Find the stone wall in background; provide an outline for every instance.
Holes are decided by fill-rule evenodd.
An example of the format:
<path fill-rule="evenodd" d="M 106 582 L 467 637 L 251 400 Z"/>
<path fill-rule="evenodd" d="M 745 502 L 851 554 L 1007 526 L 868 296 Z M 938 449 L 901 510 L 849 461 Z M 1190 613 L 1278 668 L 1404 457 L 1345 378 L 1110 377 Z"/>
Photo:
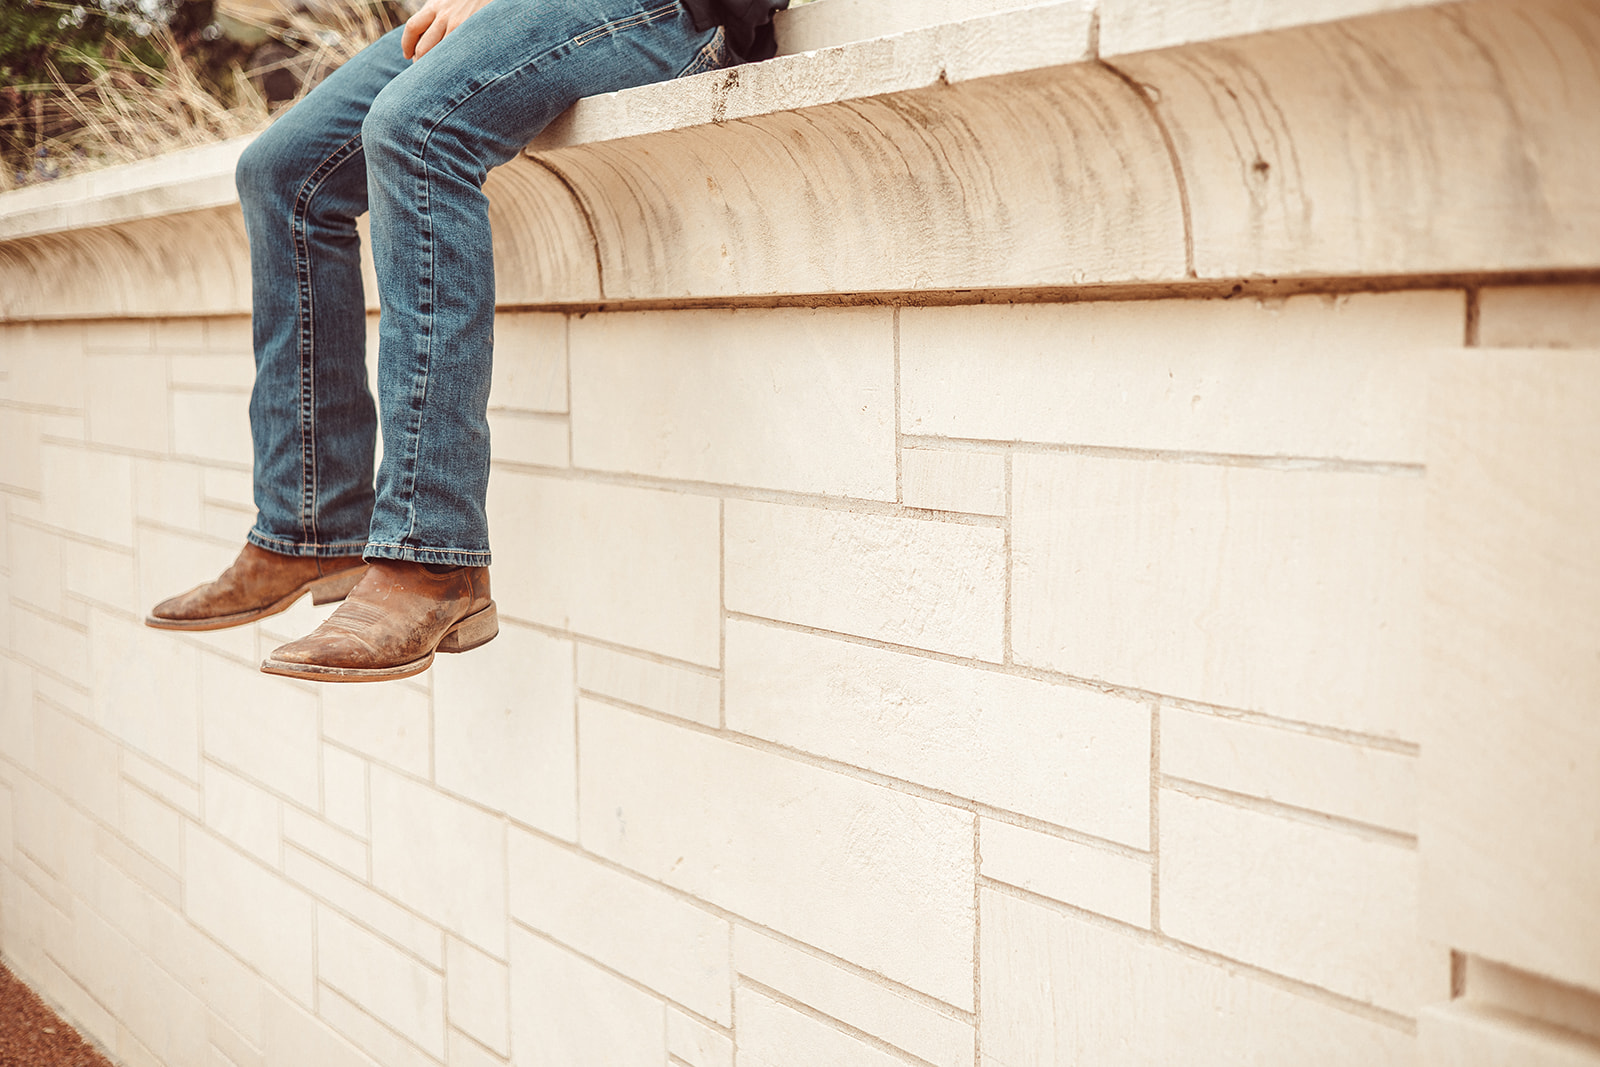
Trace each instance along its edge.
<path fill-rule="evenodd" d="M 6 962 L 128 1067 L 1044 1067 L 1050 1065 L 1600 1066 L 1600 479 L 1600 186 L 1573 176 L 1600 171 L 1600 3 L 1355 4 L 1142 3 L 960 4 L 873 41 L 871 4 L 824 0 L 793 14 L 798 51 L 765 65 L 587 101 L 493 180 L 500 274 L 490 503 L 501 636 L 404 683 L 321 687 L 260 675 L 259 658 L 327 613 L 306 603 L 251 628 L 185 636 L 141 626 L 148 605 L 225 567 L 252 520 L 246 404 L 252 369 L 240 225 L 224 184 L 238 145 L 0 201 L 0 943 Z"/>

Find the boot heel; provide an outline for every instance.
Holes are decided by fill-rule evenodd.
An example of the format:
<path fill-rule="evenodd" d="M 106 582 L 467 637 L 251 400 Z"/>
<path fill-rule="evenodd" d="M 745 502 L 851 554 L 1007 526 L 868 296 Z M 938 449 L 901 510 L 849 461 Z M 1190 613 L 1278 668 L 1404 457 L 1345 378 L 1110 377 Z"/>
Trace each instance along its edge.
<path fill-rule="evenodd" d="M 320 605 L 344 600 L 349 593 L 365 574 L 367 567 L 363 565 L 349 568 L 343 571 L 315 580 L 310 587 L 313 605 Z"/>
<path fill-rule="evenodd" d="M 499 631 L 496 608 L 492 600 L 489 605 L 458 623 L 447 632 L 437 647 L 437 652 L 446 653 L 464 652 L 479 647 L 495 637 Z"/>

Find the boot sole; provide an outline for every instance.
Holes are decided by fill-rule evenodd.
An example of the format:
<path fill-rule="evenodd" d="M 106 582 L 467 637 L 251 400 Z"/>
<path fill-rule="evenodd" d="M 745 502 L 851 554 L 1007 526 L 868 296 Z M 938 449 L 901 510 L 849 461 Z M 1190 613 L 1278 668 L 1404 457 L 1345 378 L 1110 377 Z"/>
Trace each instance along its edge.
<path fill-rule="evenodd" d="M 344 600 L 366 571 L 365 566 L 356 566 L 305 583 L 282 598 L 266 606 L 248 611 L 199 619 L 171 619 L 148 614 L 144 621 L 147 626 L 158 629 L 190 632 L 218 630 L 243 625 L 284 612 L 306 593 L 310 591 L 313 604 L 318 606 Z"/>
<path fill-rule="evenodd" d="M 388 667 L 370 668 L 332 667 L 313 664 L 290 663 L 269 658 L 262 663 L 261 671 L 268 674 L 322 682 L 366 682 L 404 679 L 424 672 L 432 665 L 436 652 L 455 653 L 469 651 L 487 643 L 499 634 L 496 606 L 492 600 L 488 606 L 452 625 L 445 633 L 434 650 L 412 662 Z"/>

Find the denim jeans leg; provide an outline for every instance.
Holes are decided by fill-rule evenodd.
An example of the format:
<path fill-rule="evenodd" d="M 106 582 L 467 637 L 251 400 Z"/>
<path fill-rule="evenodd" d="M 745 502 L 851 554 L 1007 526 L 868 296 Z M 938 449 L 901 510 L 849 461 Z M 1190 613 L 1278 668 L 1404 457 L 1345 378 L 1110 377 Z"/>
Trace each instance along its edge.
<path fill-rule="evenodd" d="M 361 145 L 361 123 L 378 91 L 406 66 L 396 31 L 351 59 L 267 129 L 242 154 L 235 174 L 250 243 L 256 378 L 250 404 L 257 519 L 248 539 L 260 547 L 289 555 L 353 556 L 364 550 L 372 511 L 376 415 L 365 372 L 365 308 L 355 218 L 367 209 L 366 168 Z"/>
<path fill-rule="evenodd" d="M 712 51 L 720 56 L 718 31 L 699 32 L 676 0 L 493 0 L 381 89 L 362 125 L 374 256 L 381 301 L 379 384 L 383 456 L 366 556 L 453 565 L 486 565 L 490 559 L 485 503 L 490 454 L 487 418 L 495 300 L 493 254 L 484 181 L 490 169 L 513 158 L 543 127 L 580 97 L 662 80 L 703 67 Z"/>

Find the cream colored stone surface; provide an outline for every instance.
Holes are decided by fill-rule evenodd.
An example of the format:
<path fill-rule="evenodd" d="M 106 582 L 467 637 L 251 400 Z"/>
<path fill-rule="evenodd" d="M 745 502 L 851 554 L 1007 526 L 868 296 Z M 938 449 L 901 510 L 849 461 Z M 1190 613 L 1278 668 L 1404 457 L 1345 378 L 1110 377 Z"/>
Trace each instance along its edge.
<path fill-rule="evenodd" d="M 525 413 L 497 408 L 488 414 L 494 462 L 558 468 L 570 467 L 569 427 L 567 417 Z"/>
<path fill-rule="evenodd" d="M 1487 1009 L 1513 1014 L 1580 1034 L 1600 1042 L 1600 993 L 1560 982 L 1473 955 L 1464 958 L 1463 993 L 1468 1003 Z"/>
<path fill-rule="evenodd" d="M 1019 455 L 1014 462 L 1013 641 L 1018 662 L 1159 693 L 1385 736 L 1415 738 L 1423 488 L 1420 478 L 1320 470 L 1292 471 L 1060 455 Z"/>
<path fill-rule="evenodd" d="M 252 460 L 248 415 L 248 394 L 244 392 L 174 390 L 170 396 L 172 448 L 174 453 L 207 462 L 237 465 L 248 468 Z"/>
<path fill-rule="evenodd" d="M 495 341 L 490 404 L 491 409 L 506 408 L 532 412 L 563 413 L 567 411 L 567 341 L 568 319 L 565 315 L 545 313 L 500 313 L 493 324 Z"/>
<path fill-rule="evenodd" d="M 1594 1067 L 1600 1063 L 1600 1043 L 1558 1028 L 1458 1002 L 1424 1009 L 1419 1018 L 1419 1043 L 1423 1062 L 1430 1064 L 1450 1064 L 1462 1067 Z"/>
<path fill-rule="evenodd" d="M 438 926 L 371 888 L 364 878 L 353 877 L 292 846 L 284 850 L 283 872 L 325 906 L 330 906 L 391 942 L 435 969 L 445 968 L 444 938 Z"/>
<path fill-rule="evenodd" d="M 285 682 L 214 655 L 201 655 L 199 676 L 202 727 L 206 755 L 306 807 L 315 809 L 320 803 L 320 786 L 317 693 L 307 685 Z"/>
<path fill-rule="evenodd" d="M 1005 458 L 1001 454 L 925 448 L 903 448 L 900 453 L 901 469 L 901 499 L 908 507 L 999 516 L 1006 513 L 1006 481 Z"/>
<path fill-rule="evenodd" d="M 1223 38 L 1235 37 L 1315 23 L 1336 21 L 1369 14 L 1440 3 L 1440 0 L 1250 0 L 1185 0 L 1156 4 L 1124 0 L 1101 0 L 1098 8 L 1101 21 L 1100 55 L 1108 57 Z"/>
<path fill-rule="evenodd" d="M 722 687 L 716 675 L 613 649 L 580 643 L 577 648 L 577 679 L 579 688 L 586 692 L 715 727 L 719 725 Z"/>
<path fill-rule="evenodd" d="M 1432 695 L 1422 750 L 1423 929 L 1443 944 L 1600 992 L 1600 854 L 1592 845 L 1600 834 L 1600 720 L 1592 713 L 1600 686 L 1600 615 L 1600 556 L 1594 551 L 1600 489 L 1591 473 L 1600 438 L 1594 412 L 1600 401 L 1600 352 L 1527 351 L 1482 349 L 1440 354 L 1433 396 L 1426 566 L 1428 605 L 1427 686 Z"/>
<path fill-rule="evenodd" d="M 906 1061 L 860 1040 L 815 1018 L 773 1000 L 753 990 L 740 988 L 737 997 L 737 1010 L 742 1021 L 744 1042 L 740 1051 L 741 1062 L 761 1067 L 804 1067 L 811 1064 L 827 1063 L 845 1067 L 899 1067 Z"/>
<path fill-rule="evenodd" d="M 85 360 L 87 430 L 89 440 L 95 444 L 163 453 L 168 450 L 167 404 L 168 398 L 166 361 L 161 355 L 88 355 Z"/>
<path fill-rule="evenodd" d="M 888 0 L 840 0 L 822 7 L 808 5 L 796 6 L 775 16 L 774 25 L 780 56 L 845 44 L 976 17 L 995 12 L 1030 6 L 1025 0 L 931 0 L 915 5 L 898 4 Z"/>
<path fill-rule="evenodd" d="M 1063 1063 L 1130 1063 L 1159 1067 L 1280 1067 L 1284 1064 L 1338 1062 L 1405 1067 L 1415 1062 L 1415 1039 L 1399 1028 L 1384 1025 L 1215 962 L 1198 960 L 1140 936 L 1074 917 L 994 891 L 983 892 L 983 1048 L 986 1067 L 1042 1067 Z"/>
<path fill-rule="evenodd" d="M 1178 708 L 1163 708 L 1160 714 L 1161 774 L 1413 835 L 1417 827 L 1417 757 L 1383 749 L 1359 746 L 1268 724 L 1189 711 Z"/>
<path fill-rule="evenodd" d="M 202 766 L 201 787 L 205 800 L 205 824 L 207 828 L 270 867 L 278 868 L 282 860 L 283 844 L 283 805 L 275 796 L 210 762 Z"/>
<path fill-rule="evenodd" d="M 718 505 L 715 499 L 613 485 L 501 472 L 490 482 L 489 517 L 491 530 L 524 531 L 537 538 L 537 550 L 501 556 L 491 577 L 501 610 L 508 615 L 688 661 L 715 666 L 718 662 Z"/>
<path fill-rule="evenodd" d="M 667 1014 L 667 1044 L 669 1056 L 677 1058 L 692 1067 L 734 1067 L 734 1047 L 731 1038 L 725 1033 L 709 1026 L 669 1006 Z"/>
<path fill-rule="evenodd" d="M 431 703 L 427 690 L 400 684 L 379 686 L 356 685 L 325 687 L 319 693 L 323 734 L 328 740 L 351 749 L 376 762 L 425 778 L 429 777 L 431 756 Z"/>
<path fill-rule="evenodd" d="M 526 833 L 513 830 L 509 844 L 510 912 L 519 922 L 722 1026 L 731 1026 L 729 923 L 651 883 L 642 881 Z"/>
<path fill-rule="evenodd" d="M 599 967 L 523 930 L 514 930 L 511 939 L 511 976 L 512 1064 L 516 1067 L 565 1067 L 572 1064 L 605 1064 L 609 1067 L 656 1067 L 665 1060 L 666 1030 L 663 1004 Z"/>
<path fill-rule="evenodd" d="M 454 937 L 446 940 L 445 982 L 450 1025 L 503 1056 L 509 1054 L 509 969 L 506 963 L 489 956 Z"/>
<path fill-rule="evenodd" d="M 1478 294 L 1478 343 L 1484 347 L 1600 349 L 1600 285 L 1589 284 L 1488 287 Z"/>
<path fill-rule="evenodd" d="M 731 500 L 725 506 L 725 604 L 730 610 L 884 641 L 998 662 L 1002 657 L 1004 585 L 1003 534 L 997 529 L 909 518 Z"/>
<path fill-rule="evenodd" d="M 389 771 L 374 767 L 370 779 L 373 808 L 371 852 L 373 886 L 421 916 L 489 953 L 500 956 L 505 950 L 506 925 L 505 832 L 503 822 L 477 809 Z"/>
<path fill-rule="evenodd" d="M 285 806 L 283 810 L 283 837 L 286 842 L 319 859 L 358 877 L 365 877 L 369 868 L 368 848 L 365 842 L 293 806 Z"/>
<path fill-rule="evenodd" d="M 980 875 L 1135 926 L 1150 928 L 1152 924 L 1153 869 L 1150 860 L 1125 855 L 988 818 L 979 820 Z"/>
<path fill-rule="evenodd" d="M 361 758 L 335 746 L 324 744 L 321 749 L 323 812 L 330 822 L 350 833 L 360 836 L 366 835 L 368 825 L 367 776 L 366 764 Z"/>
<path fill-rule="evenodd" d="M 1460 343 L 1465 303 L 1460 292 L 1423 292 L 1336 296 L 1306 295 L 1283 300 L 1170 300 L 911 308 L 901 311 L 901 427 L 905 434 L 1211 453 L 1333 457 L 1357 460 L 1420 463 L 1425 453 L 1426 349 Z"/>
<path fill-rule="evenodd" d="M 320 1018 L 376 1061 L 401 1067 L 429 1067 L 438 1061 L 369 1013 L 362 1007 L 329 986 L 321 985 L 318 989 L 318 1010 Z"/>
<path fill-rule="evenodd" d="M 1149 840 L 1150 715 L 1147 707 L 1122 698 L 879 649 L 816 635 L 737 620 L 727 625 L 727 724 L 730 729 L 925 785 L 1023 815 L 1142 848 Z"/>
<path fill-rule="evenodd" d="M 904 991 L 863 976 L 823 957 L 803 951 L 760 931 L 742 926 L 733 929 L 733 962 L 739 976 L 764 985 L 938 1067 L 971 1067 L 974 1061 L 974 1034 L 971 1025 L 910 996 Z"/>
<path fill-rule="evenodd" d="M 570 839 L 576 834 L 576 783 L 574 657 L 573 644 L 522 627 L 503 624 L 495 641 L 472 657 L 441 657 L 432 672 L 434 699 L 455 710 L 434 717 L 434 779 L 441 787 L 533 827 Z"/>
<path fill-rule="evenodd" d="M 895 498 L 893 312 L 879 308 L 653 312 L 584 316 L 571 325 L 573 463 L 578 467 L 677 479 L 885 500 Z"/>
<path fill-rule="evenodd" d="M 423 1049 L 442 1059 L 444 1052 L 444 978 L 326 908 L 317 909 L 318 972 L 320 980 L 341 993 Z"/>
<path fill-rule="evenodd" d="M 959 1006 L 970 1006 L 972 951 L 972 816 L 958 810 L 590 701 L 580 703 L 580 835 L 586 848 L 642 874 Z"/>
<path fill-rule="evenodd" d="M 315 905 L 312 898 L 206 832 L 187 825 L 184 836 L 185 913 L 192 922 L 262 974 L 266 980 L 304 1006 L 313 1003 Z"/>
<path fill-rule="evenodd" d="M 1415 1011 L 1421 990 L 1419 935 L 1417 929 L 1417 856 L 1412 847 L 1190 796 L 1169 789 L 1162 791 L 1160 818 L 1160 907 L 1162 931 L 1179 940 L 1406 1015 Z"/>
<path fill-rule="evenodd" d="M 293 1067 L 304 1064 L 315 1063 L 331 1067 L 371 1067 L 373 1061 L 330 1030 L 326 1025 L 291 1002 L 269 993 L 265 998 L 264 1050 L 266 1067 Z"/>
<path fill-rule="evenodd" d="M 133 542 L 133 513 L 130 460 L 126 456 L 43 443 L 39 448 L 42 498 L 41 521 L 96 540 L 127 546 Z"/>

